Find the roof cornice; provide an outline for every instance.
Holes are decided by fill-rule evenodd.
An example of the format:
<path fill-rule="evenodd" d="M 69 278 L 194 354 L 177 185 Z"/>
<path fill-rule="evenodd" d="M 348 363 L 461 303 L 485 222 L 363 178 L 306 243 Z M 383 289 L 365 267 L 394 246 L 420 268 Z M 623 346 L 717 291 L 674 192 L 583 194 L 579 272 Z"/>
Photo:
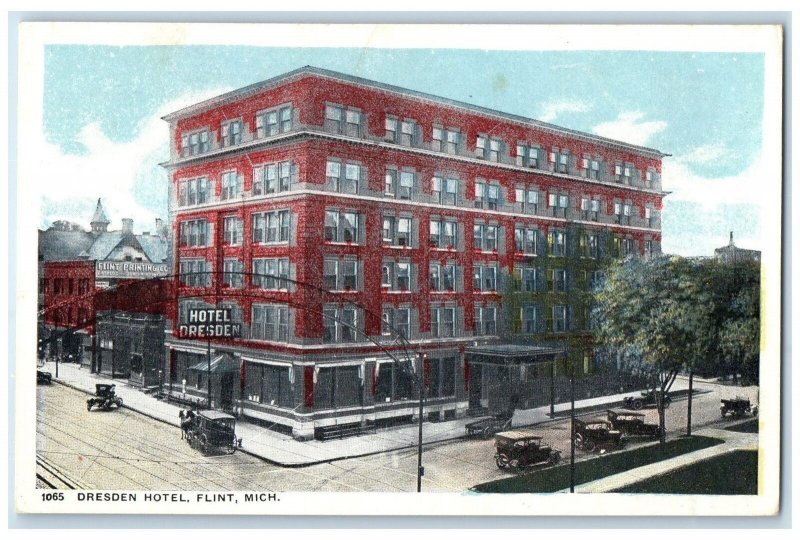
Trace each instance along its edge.
<path fill-rule="evenodd" d="M 454 107 L 500 120 L 512 122 L 529 128 L 533 127 L 556 134 L 574 137 L 590 142 L 651 156 L 660 159 L 671 155 L 658 150 L 563 127 L 534 119 L 431 94 L 312 66 L 305 66 L 286 73 L 211 98 L 165 115 L 162 119 L 169 122 L 188 117 L 285 83 L 293 79 L 298 79 L 311 75 L 392 93 L 403 97 L 415 99 L 433 104 Z"/>

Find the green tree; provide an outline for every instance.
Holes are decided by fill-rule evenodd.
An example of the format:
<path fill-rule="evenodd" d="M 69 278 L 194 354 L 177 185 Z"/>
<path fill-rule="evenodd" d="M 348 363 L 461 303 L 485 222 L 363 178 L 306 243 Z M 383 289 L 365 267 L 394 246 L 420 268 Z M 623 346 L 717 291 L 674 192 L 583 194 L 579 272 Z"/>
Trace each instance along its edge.
<path fill-rule="evenodd" d="M 714 341 L 712 312 L 714 303 L 698 277 L 697 266 L 682 257 L 665 257 L 645 259 L 630 259 L 613 264 L 608 268 L 603 286 L 595 293 L 595 306 L 593 310 L 595 339 L 599 345 L 620 353 L 631 359 L 639 359 L 642 369 L 649 373 L 652 381 L 651 390 L 655 393 L 661 429 L 661 443 L 665 441 L 665 414 L 664 397 L 671 388 L 679 372 L 700 362 L 706 357 Z"/>

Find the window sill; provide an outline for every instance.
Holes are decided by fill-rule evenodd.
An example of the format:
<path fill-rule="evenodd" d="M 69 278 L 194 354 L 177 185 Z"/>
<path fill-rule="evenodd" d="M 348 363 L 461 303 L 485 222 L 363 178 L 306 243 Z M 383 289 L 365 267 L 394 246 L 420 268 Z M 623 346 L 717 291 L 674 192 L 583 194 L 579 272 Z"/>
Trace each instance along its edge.
<path fill-rule="evenodd" d="M 326 240 L 324 245 L 341 246 L 360 246 L 361 244 L 357 242 L 335 241 L 330 241 Z"/>

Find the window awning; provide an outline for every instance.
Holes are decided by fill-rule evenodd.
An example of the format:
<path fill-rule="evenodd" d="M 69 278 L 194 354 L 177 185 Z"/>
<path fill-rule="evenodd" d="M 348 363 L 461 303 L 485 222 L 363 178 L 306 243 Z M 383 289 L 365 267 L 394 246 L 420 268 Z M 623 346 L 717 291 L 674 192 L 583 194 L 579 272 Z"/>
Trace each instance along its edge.
<path fill-rule="evenodd" d="M 515 344 L 485 344 L 466 348 L 465 353 L 469 362 L 473 364 L 482 363 L 500 365 L 518 364 L 551 361 L 557 356 L 564 354 L 564 350 L 560 348 Z"/>
<path fill-rule="evenodd" d="M 239 361 L 231 355 L 227 353 L 223 353 L 212 358 L 210 370 L 212 374 L 218 374 L 235 372 L 239 372 Z M 208 360 L 205 359 L 189 367 L 188 370 L 197 371 L 208 373 L 209 369 Z"/>

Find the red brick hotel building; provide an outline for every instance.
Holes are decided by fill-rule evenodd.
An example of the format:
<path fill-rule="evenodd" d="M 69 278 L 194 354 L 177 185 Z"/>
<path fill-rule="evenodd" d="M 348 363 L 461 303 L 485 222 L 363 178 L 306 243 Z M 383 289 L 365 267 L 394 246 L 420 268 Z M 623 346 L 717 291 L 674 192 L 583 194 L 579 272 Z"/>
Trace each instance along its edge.
<path fill-rule="evenodd" d="M 660 252 L 661 162 L 666 153 L 452 100 L 313 67 L 306 67 L 199 103 L 163 117 L 170 126 L 169 195 L 174 271 L 179 274 L 181 296 L 168 318 L 166 366 L 170 390 L 175 399 L 206 399 L 207 377 L 212 377 L 212 405 L 291 431 L 296 438 L 316 437 L 335 426 L 367 426 L 410 420 L 414 414 L 415 373 L 422 373 L 426 390 L 426 417 L 446 419 L 498 405 L 512 379 L 523 391 L 521 405 L 540 402 L 534 381 L 547 376 L 557 351 L 571 335 L 586 337 L 584 372 L 592 371 L 587 310 L 582 300 L 604 258 Z M 207 369 L 207 343 L 170 335 L 192 306 L 230 307 L 243 328 L 243 338 L 211 341 L 212 369 Z M 405 341 L 428 358 L 398 366 L 385 351 L 403 351 Z"/>

